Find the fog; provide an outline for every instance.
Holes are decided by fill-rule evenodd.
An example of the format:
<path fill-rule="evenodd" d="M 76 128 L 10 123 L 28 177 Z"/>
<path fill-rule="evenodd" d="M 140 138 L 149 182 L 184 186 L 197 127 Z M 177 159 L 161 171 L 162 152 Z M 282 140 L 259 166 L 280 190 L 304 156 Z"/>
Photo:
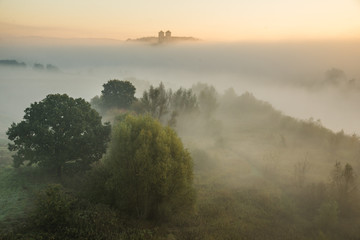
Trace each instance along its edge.
<path fill-rule="evenodd" d="M 42 44 L 31 42 L 0 42 L 0 60 L 16 60 L 27 64 L 26 68 L 0 67 L 0 131 L 3 135 L 10 123 L 19 120 L 23 115 L 23 110 L 33 102 L 41 100 L 49 93 L 66 93 L 74 97 L 82 97 L 88 100 L 100 94 L 103 84 L 110 79 L 130 79 L 137 88 L 137 97 L 141 96 L 143 91 L 151 84 L 162 82 L 169 88 L 190 87 L 199 81 L 214 86 L 220 92 L 232 87 L 238 95 L 247 91 L 253 93 L 257 98 L 268 102 L 285 114 L 302 119 L 320 119 L 323 125 L 335 131 L 343 129 L 347 134 L 360 133 L 358 103 L 360 99 L 358 80 L 360 82 L 360 69 L 357 64 L 360 59 L 360 42 L 286 42 L 262 43 L 213 43 L 201 42 L 193 44 L 155 45 L 144 45 L 121 42 L 113 42 L 101 45 L 97 42 L 84 44 L 60 41 L 52 44 L 43 39 Z M 335 83 L 326 81 L 326 72 L 333 68 L 343 71 L 345 77 L 336 79 Z M 59 68 L 58 72 L 41 71 L 33 69 L 34 63 L 51 64 Z M 350 86 L 350 80 L 354 80 Z"/>
<path fill-rule="evenodd" d="M 89 101 L 100 94 L 104 84 L 111 79 L 128 80 L 136 87 L 136 97 L 141 98 L 144 91 L 148 91 L 140 101 L 134 101 L 127 110 L 105 105 L 103 96 L 92 102 L 92 106 L 99 111 L 105 121 L 121 121 L 118 115 L 127 111 L 150 114 L 164 125 L 169 125 L 174 129 L 193 159 L 194 186 L 196 193 L 196 209 L 193 213 L 171 214 L 173 218 L 160 229 L 171 229 L 176 236 L 165 239 L 237 239 L 241 236 L 250 239 L 352 239 L 359 235 L 360 211 L 359 179 L 360 163 L 360 132 L 358 104 L 360 100 L 360 70 L 357 65 L 360 57 L 360 42 L 206 43 L 145 45 L 113 41 L 100 44 L 89 40 L 85 43 L 64 40 L 51 44 L 43 39 L 39 43 L 29 42 L 0 43 L 0 163 L 8 167 L 12 161 L 10 154 L 6 149 L 6 131 L 12 122 L 19 122 L 26 108 L 33 102 L 42 100 L 50 93 L 66 93 L 72 97 L 82 97 Z M 61 184 L 87 199 L 96 189 L 105 189 L 109 179 L 102 171 L 102 165 L 107 160 L 106 154 L 87 172 L 71 175 L 73 165 L 69 165 L 69 176 L 61 180 Z M 7 196 L 8 188 L 15 189 L 12 184 L 19 182 L 18 190 L 24 194 L 36 191 L 23 183 L 38 187 L 47 182 L 43 173 L 33 171 L 39 168 L 23 168 L 19 171 L 14 170 L 14 180 L 23 175 L 33 180 L 14 181 L 5 174 L 4 188 Z M 30 200 L 26 197 L 10 201 L 8 197 L 4 206 L 14 206 Z M 106 200 L 96 199 L 94 203 L 107 206 Z M 141 230 L 143 225 L 135 219 L 134 225 Z M 3 171 L 13 171 L 10 167 Z"/>

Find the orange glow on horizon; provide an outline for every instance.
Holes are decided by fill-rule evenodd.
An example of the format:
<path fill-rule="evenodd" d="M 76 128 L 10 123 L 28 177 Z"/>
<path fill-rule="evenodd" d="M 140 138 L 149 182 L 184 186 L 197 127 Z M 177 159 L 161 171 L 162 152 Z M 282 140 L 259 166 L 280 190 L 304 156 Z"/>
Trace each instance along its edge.
<path fill-rule="evenodd" d="M 0 37 L 19 37 L 34 36 L 52 38 L 103 38 L 123 40 L 157 35 L 160 30 L 170 30 L 177 36 L 190 36 L 208 41 L 266 41 L 289 40 L 338 39 L 360 39 L 360 7 L 359 2 L 352 0 L 324 0 L 314 1 L 306 0 L 295 3 L 284 0 L 275 0 L 270 3 L 264 0 L 258 0 L 251 2 L 244 2 L 233 0 L 222 1 L 216 0 L 208 1 L 200 0 L 195 3 L 187 0 L 180 2 L 170 2 L 163 0 L 154 0 L 151 5 L 143 0 L 135 0 L 125 3 L 114 0 L 105 0 L 101 2 L 93 0 L 87 1 L 83 0 L 73 1 L 68 0 L 56 1 L 34 0 L 28 0 L 24 2 L 20 0 L 1 0 L 0 5 Z"/>

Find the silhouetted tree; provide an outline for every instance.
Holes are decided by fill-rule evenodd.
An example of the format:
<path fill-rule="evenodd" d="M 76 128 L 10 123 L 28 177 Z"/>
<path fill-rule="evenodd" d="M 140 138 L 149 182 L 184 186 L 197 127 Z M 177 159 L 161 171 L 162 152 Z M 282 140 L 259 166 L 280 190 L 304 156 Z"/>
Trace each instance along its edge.
<path fill-rule="evenodd" d="M 36 63 L 33 65 L 33 69 L 36 70 L 44 70 L 44 65 L 42 64 Z"/>
<path fill-rule="evenodd" d="M 16 151 L 14 157 L 14 166 L 18 167 L 25 163 L 29 165 L 38 163 L 41 166 L 56 170 L 59 176 L 61 175 L 63 167 L 68 163 L 76 164 L 80 169 L 85 169 L 93 162 L 101 158 L 102 154 L 105 152 L 106 144 L 109 138 L 110 128 L 108 124 L 103 125 L 99 115 L 85 100 L 80 98 L 76 99 L 72 98 L 65 94 L 51 94 L 41 101 L 33 103 L 30 107 L 25 109 L 25 114 L 22 121 L 18 124 L 13 123 L 7 132 L 8 138 L 15 143 L 9 145 L 9 151 Z"/>
<path fill-rule="evenodd" d="M 156 87 L 150 86 L 150 87 L 149 91 L 145 91 L 141 100 L 145 108 L 145 111 L 155 118 L 160 119 L 166 114 L 170 111 L 169 110 L 170 101 L 172 93 L 169 89 L 167 92 L 164 86 L 161 82 L 158 87 L 154 88 Z"/>
<path fill-rule="evenodd" d="M 337 85 L 346 81 L 346 77 L 347 78 L 345 73 L 343 70 L 335 68 L 331 68 L 325 72 L 325 83 L 336 85 Z"/>
<path fill-rule="evenodd" d="M 55 72 L 59 72 L 59 68 L 57 66 L 50 64 L 46 64 L 46 70 L 49 71 Z"/>
<path fill-rule="evenodd" d="M 110 80 L 106 83 L 103 86 L 102 94 L 100 97 L 102 107 L 106 109 L 115 108 L 123 108 L 128 109 L 131 105 L 136 99 L 134 95 L 135 95 L 136 88 L 128 81 L 121 81 L 114 79 L 115 80 Z"/>
<path fill-rule="evenodd" d="M 194 92 L 196 93 L 199 107 L 199 109 L 205 116 L 206 117 L 210 117 L 217 108 L 218 106 L 218 102 L 217 97 L 218 99 L 218 94 L 213 86 L 209 86 L 205 84 L 198 83 L 197 85 L 193 86 Z"/>
<path fill-rule="evenodd" d="M 347 163 L 344 168 L 342 167 L 340 162 L 336 162 L 336 163 L 333 170 L 331 174 L 331 178 L 333 187 L 337 190 L 338 194 L 342 197 L 346 197 L 347 195 L 355 190 L 356 190 L 357 185 L 356 187 L 355 177 L 356 178 L 355 174 L 351 165 Z"/>
<path fill-rule="evenodd" d="M 184 114 L 191 113 L 198 110 L 198 106 L 197 99 L 196 95 L 193 93 L 191 89 L 185 89 L 181 88 L 171 94 L 170 99 L 170 107 L 171 113 L 170 118 L 168 121 L 169 126 L 174 126 L 176 125 L 177 117 Z"/>

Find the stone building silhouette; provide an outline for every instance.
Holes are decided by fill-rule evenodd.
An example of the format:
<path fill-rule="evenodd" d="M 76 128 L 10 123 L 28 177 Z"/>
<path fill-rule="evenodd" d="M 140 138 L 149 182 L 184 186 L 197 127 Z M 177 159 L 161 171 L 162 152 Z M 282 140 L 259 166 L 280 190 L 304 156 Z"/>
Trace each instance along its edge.
<path fill-rule="evenodd" d="M 159 43 L 168 42 L 172 40 L 171 32 L 169 30 L 164 33 L 162 30 L 158 33 L 158 41 Z"/>
<path fill-rule="evenodd" d="M 161 30 L 158 34 L 158 39 L 159 43 L 162 43 L 164 41 L 165 37 L 163 30 L 162 32 Z"/>
<path fill-rule="evenodd" d="M 171 40 L 171 33 L 168 29 L 168 31 L 166 31 L 165 36 L 166 40 Z"/>
<path fill-rule="evenodd" d="M 165 32 L 161 30 L 162 31 L 159 31 L 157 36 L 153 36 L 145 37 L 134 39 L 127 39 L 127 41 L 132 42 L 142 42 L 154 44 L 161 44 L 172 43 L 188 41 L 198 41 L 198 39 L 191 37 L 173 36 L 171 31 L 168 30 Z"/>

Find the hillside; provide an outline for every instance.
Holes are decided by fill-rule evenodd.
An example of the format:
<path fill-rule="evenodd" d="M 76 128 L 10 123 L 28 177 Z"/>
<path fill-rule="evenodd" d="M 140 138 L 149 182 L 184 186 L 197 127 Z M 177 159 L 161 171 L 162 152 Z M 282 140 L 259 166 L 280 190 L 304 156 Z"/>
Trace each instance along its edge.
<path fill-rule="evenodd" d="M 358 136 L 348 136 L 341 132 L 335 133 L 323 127 L 320 121 L 308 120 L 300 120 L 287 116 L 276 110 L 268 103 L 257 99 L 250 93 L 238 95 L 231 89 L 223 94 L 216 93 L 216 102 L 210 106 L 210 102 L 200 104 L 200 112 L 184 114 L 178 117 L 175 128 L 185 145 L 189 149 L 194 160 L 194 173 L 197 196 L 196 212 L 191 215 L 182 214 L 176 215 L 168 222 L 159 224 L 142 221 L 124 220 L 128 229 L 133 229 L 132 234 L 122 235 L 126 239 L 353 239 L 359 235 L 360 213 L 358 190 L 349 193 L 346 200 L 338 197 L 336 190 L 332 186 L 334 166 L 337 161 L 343 166 L 347 163 L 351 165 L 355 173 L 359 173 L 360 143 Z M 3 143 L 1 148 L 0 163 L 2 167 L 0 174 L 1 183 L 0 188 L 1 202 L 0 225 L 6 226 L 7 231 L 11 231 L 12 223 L 21 222 L 32 210 L 33 194 L 47 182 L 60 182 L 71 191 L 75 191 L 78 184 L 73 184 L 78 178 L 71 178 L 64 182 L 37 173 L 37 167 L 16 169 L 10 168 L 10 156 Z M 354 187 L 359 182 L 357 178 L 354 183 Z M 141 235 L 142 230 L 148 234 Z"/>

